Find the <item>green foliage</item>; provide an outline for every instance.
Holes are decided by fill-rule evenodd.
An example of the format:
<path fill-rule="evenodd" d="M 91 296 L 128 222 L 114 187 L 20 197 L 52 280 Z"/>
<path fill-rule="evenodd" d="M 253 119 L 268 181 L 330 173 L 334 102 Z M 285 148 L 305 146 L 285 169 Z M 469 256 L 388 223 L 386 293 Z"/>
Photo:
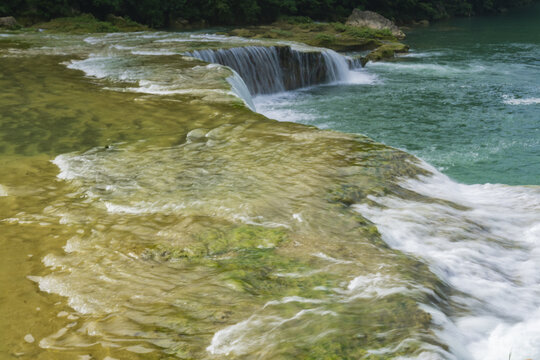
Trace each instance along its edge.
<path fill-rule="evenodd" d="M 531 4 L 534 0 L 450 0 L 446 1 L 434 0 L 190 0 L 21 0 L 1 0 L 0 5 L 0 16 L 19 16 L 45 20 L 57 17 L 72 16 L 81 13 L 91 13 L 100 20 L 104 20 L 108 14 L 126 16 L 138 22 L 154 27 L 166 27 L 178 18 L 203 25 L 242 25 L 272 22 L 280 18 L 291 24 L 310 24 L 311 19 L 329 21 L 344 21 L 354 8 L 358 8 L 376 11 L 389 18 L 401 22 L 425 19 L 429 20 L 438 19 L 450 16 L 469 15 L 501 11 L 509 8 Z M 336 31 L 344 32 L 343 28 L 336 24 Z"/>
<path fill-rule="evenodd" d="M 275 29 L 270 31 L 276 35 L 276 38 L 288 38 L 293 36 L 293 33 L 290 31 L 278 29 Z"/>
<path fill-rule="evenodd" d="M 57 18 L 47 23 L 37 25 L 37 27 L 49 30 L 55 32 L 86 33 L 113 32 L 119 31 L 119 29 L 110 23 L 97 20 L 91 15 L 85 14 L 77 17 L 67 17 Z"/>
<path fill-rule="evenodd" d="M 312 19 L 306 16 L 280 16 L 278 20 L 280 22 L 285 22 L 289 24 L 297 25 L 302 24 L 309 24 L 314 23 Z"/>
<path fill-rule="evenodd" d="M 113 16 L 109 16 L 106 21 L 100 21 L 90 14 L 82 14 L 82 15 L 71 17 L 63 17 L 54 19 L 48 22 L 39 24 L 34 27 L 36 27 L 48 30 L 54 32 L 67 32 L 77 34 L 128 31 L 137 31 L 146 30 L 147 28 L 129 19 Z"/>
<path fill-rule="evenodd" d="M 324 46 L 327 45 L 334 43 L 336 39 L 335 38 L 334 36 L 327 34 L 318 34 L 317 36 L 316 34 L 315 40 L 317 43 Z"/>
<path fill-rule="evenodd" d="M 349 27 L 343 24 L 344 23 L 334 22 L 336 23 L 332 23 L 332 27 L 333 26 L 335 31 L 340 32 L 345 32 Z"/>

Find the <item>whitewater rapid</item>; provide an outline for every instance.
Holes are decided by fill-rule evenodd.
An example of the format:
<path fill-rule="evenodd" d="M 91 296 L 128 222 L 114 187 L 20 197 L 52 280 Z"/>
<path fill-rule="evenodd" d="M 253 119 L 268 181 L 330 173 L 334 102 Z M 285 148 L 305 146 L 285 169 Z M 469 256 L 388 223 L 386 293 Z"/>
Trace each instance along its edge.
<path fill-rule="evenodd" d="M 403 179 L 401 186 L 423 197 L 419 199 L 404 199 L 396 196 L 370 197 L 371 203 L 354 205 L 357 211 L 376 224 L 385 242 L 394 248 L 420 258 L 427 262 L 434 273 L 455 290 L 451 298 L 453 310 L 446 314 L 439 309 L 432 308 L 427 304 L 425 309 L 432 314 L 436 324 L 440 327 L 440 335 L 451 348 L 457 359 L 491 359 L 496 360 L 535 358 L 540 357 L 540 186 L 511 186 L 498 184 L 468 185 L 457 183 L 424 162 L 422 166 L 432 174 L 415 179 Z"/>

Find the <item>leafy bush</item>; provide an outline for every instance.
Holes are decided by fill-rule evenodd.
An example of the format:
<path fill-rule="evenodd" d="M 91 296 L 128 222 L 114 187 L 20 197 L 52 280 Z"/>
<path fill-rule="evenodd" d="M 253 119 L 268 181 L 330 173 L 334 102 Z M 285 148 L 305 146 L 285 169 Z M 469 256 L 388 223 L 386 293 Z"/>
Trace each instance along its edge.
<path fill-rule="evenodd" d="M 318 34 L 315 38 L 316 42 L 320 44 L 321 45 L 327 45 L 335 42 L 335 40 L 336 40 L 334 36 L 327 34 Z"/>
<path fill-rule="evenodd" d="M 310 17 L 304 16 L 282 16 L 277 20 L 280 21 L 285 22 L 289 24 L 295 25 L 304 24 L 309 24 L 313 23 L 313 21 Z"/>
<path fill-rule="evenodd" d="M 332 23 L 332 25 L 335 31 L 340 32 L 345 32 L 349 27 L 343 24 L 344 23 L 334 22 L 336 23 Z"/>
<path fill-rule="evenodd" d="M 458 15 L 468 15 L 495 12 L 509 8 L 531 4 L 534 0 L 408 0 L 404 1 L 390 0 L 319 0 L 315 1 L 303 0 L 0 0 L 0 16 L 21 16 L 44 20 L 64 16 L 72 16 L 80 12 L 90 13 L 102 21 L 109 14 L 119 15 L 155 27 L 166 27 L 177 18 L 203 24 L 241 25 L 267 23 L 280 19 L 293 25 L 310 24 L 315 20 L 333 21 L 345 19 L 355 7 L 375 11 L 391 19 L 401 22 L 425 19 L 429 20 Z M 336 32 L 345 32 L 343 25 L 334 25 Z"/>

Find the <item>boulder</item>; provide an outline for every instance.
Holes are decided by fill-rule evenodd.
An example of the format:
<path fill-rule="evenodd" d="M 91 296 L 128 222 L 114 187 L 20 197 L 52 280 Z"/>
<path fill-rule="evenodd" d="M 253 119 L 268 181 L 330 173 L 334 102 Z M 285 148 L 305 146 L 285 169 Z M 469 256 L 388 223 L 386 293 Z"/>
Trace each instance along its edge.
<path fill-rule="evenodd" d="M 366 63 L 370 61 L 374 62 L 391 59 L 395 57 L 395 54 L 401 53 L 405 53 L 409 51 L 409 46 L 401 43 L 387 43 L 382 45 L 368 54 L 368 55 L 359 59 L 363 68 L 366 64 Z"/>
<path fill-rule="evenodd" d="M 405 38 L 405 34 L 390 20 L 377 13 L 370 11 L 362 11 L 358 9 L 354 9 L 352 13 L 347 20 L 346 25 L 358 27 L 365 27 L 377 30 L 383 30 L 387 29 L 391 31 L 392 35 L 399 39 Z"/>
<path fill-rule="evenodd" d="M 15 18 L 11 16 L 7 17 L 0 17 L 0 28 L 15 29 L 17 29 L 21 27 L 21 25 L 17 22 Z"/>

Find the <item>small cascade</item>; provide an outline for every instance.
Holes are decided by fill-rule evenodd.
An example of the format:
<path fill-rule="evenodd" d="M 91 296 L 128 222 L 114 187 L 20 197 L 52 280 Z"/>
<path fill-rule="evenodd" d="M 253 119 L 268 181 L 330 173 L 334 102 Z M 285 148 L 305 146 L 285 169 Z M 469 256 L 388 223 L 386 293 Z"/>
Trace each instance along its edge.
<path fill-rule="evenodd" d="M 256 109 L 250 92 L 242 78 L 236 71 L 232 70 L 233 71 L 233 75 L 226 79 L 231 86 L 231 89 L 235 95 L 242 99 L 245 103 L 251 110 L 256 111 Z"/>
<path fill-rule="evenodd" d="M 252 95 L 274 93 L 321 84 L 348 80 L 349 73 L 349 65 L 346 58 L 331 50 L 298 51 L 288 46 L 272 46 L 268 47 L 258 46 L 248 46 L 227 49 L 201 50 L 184 54 L 210 63 L 215 63 L 227 66 L 234 70 L 241 76 Z"/>

